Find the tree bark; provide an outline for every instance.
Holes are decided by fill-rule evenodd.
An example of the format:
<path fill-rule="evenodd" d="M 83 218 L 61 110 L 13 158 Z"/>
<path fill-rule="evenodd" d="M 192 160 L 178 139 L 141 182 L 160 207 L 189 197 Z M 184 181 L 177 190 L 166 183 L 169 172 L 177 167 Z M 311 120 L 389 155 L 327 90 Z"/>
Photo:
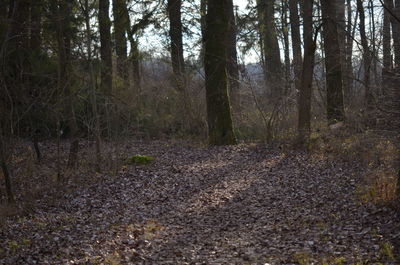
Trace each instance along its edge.
<path fill-rule="evenodd" d="M 394 56 L 395 56 L 394 61 L 394 68 L 396 68 L 396 70 L 400 69 L 400 22 L 397 20 L 400 19 L 400 0 L 395 0 L 395 4 L 393 9 L 393 13 L 397 18 L 397 19 L 392 16 L 391 15 L 392 35 L 393 40 Z"/>
<path fill-rule="evenodd" d="M 129 15 L 127 13 L 126 0 L 113 0 L 113 6 L 114 28 L 114 33 L 115 47 L 117 58 L 117 70 L 118 74 L 124 81 L 124 86 L 127 86 L 128 75 L 127 66 L 127 46 L 126 29 L 130 26 L 128 20 Z"/>
<path fill-rule="evenodd" d="M 209 145 L 225 145 L 236 144 L 236 140 L 233 129 L 230 104 L 228 94 L 227 61 L 227 48 L 226 44 L 229 37 L 228 31 L 229 31 L 229 0 L 208 0 L 208 12 L 206 18 L 205 47 L 205 57 L 204 64 L 205 68 L 206 90 L 207 114 L 209 137 Z"/>
<path fill-rule="evenodd" d="M 5 182 L 6 193 L 8 202 L 10 204 L 14 203 L 15 201 L 12 183 L 11 180 L 11 176 L 8 165 L 7 164 L 7 160 L 5 152 L 5 147 L 4 138 L 5 132 L 1 123 L 4 121 L 0 121 L 0 166 L 1 166 Z"/>
<path fill-rule="evenodd" d="M 346 99 L 349 104 L 352 97 L 353 91 L 353 79 L 354 81 L 353 68 L 352 56 L 353 50 L 353 41 L 355 33 L 355 27 L 352 28 L 352 13 L 351 0 L 347 0 L 346 4 L 347 12 L 347 22 L 346 29 L 347 27 L 346 42 L 345 52 L 346 62 L 346 69 L 345 73 L 347 73 L 343 76 L 348 80 L 346 81 L 348 88 L 347 86 L 348 91 L 347 92 Z M 356 25 L 357 21 L 358 11 L 354 22 L 354 26 Z"/>
<path fill-rule="evenodd" d="M 327 112 L 328 124 L 333 124 L 345 120 L 343 101 L 342 65 L 341 64 L 342 60 L 341 51 L 339 43 L 339 38 L 335 4 L 332 0 L 321 0 L 322 15 L 323 21 L 323 33 L 325 56 L 326 79 L 327 91 Z"/>
<path fill-rule="evenodd" d="M 239 72 L 237 56 L 237 46 L 236 37 L 237 32 L 235 15 L 234 11 L 233 0 L 228 1 L 229 20 L 229 24 L 227 48 L 227 70 L 229 81 L 229 93 L 232 104 L 237 106 L 240 104 L 239 93 L 239 85 L 240 87 L 239 78 Z"/>
<path fill-rule="evenodd" d="M 287 6 L 287 1 L 282 1 L 281 4 L 281 15 L 282 31 L 284 47 L 284 53 L 285 85 L 285 90 L 283 94 L 285 96 L 289 91 L 291 82 L 290 71 L 291 64 L 290 59 L 289 35 L 288 13 Z"/>
<path fill-rule="evenodd" d="M 200 55 L 199 57 L 201 62 L 204 62 L 205 42 L 204 38 L 205 38 L 206 23 L 207 5 L 208 0 L 200 0 L 200 26 L 202 39 L 201 41 L 202 47 L 201 45 Z"/>
<path fill-rule="evenodd" d="M 295 86 L 297 91 L 300 91 L 301 83 L 302 63 L 303 59 L 302 58 L 301 43 L 300 26 L 298 6 L 298 0 L 288 0 L 289 4 L 290 17 L 291 33 L 292 44 L 293 60 L 294 71 L 295 81 Z"/>
<path fill-rule="evenodd" d="M 391 43 L 391 33 L 390 16 L 391 16 L 389 12 L 385 7 L 384 10 L 383 25 L 382 29 L 383 35 L 382 39 L 383 59 L 383 69 L 388 70 L 392 69 L 393 64 L 392 64 Z M 391 0 L 384 0 L 384 3 L 387 8 L 389 8 L 393 7 L 393 1 Z"/>
<path fill-rule="evenodd" d="M 111 24 L 109 16 L 109 7 L 110 3 L 109 0 L 99 0 L 99 23 L 100 39 L 101 69 L 101 90 L 106 96 L 110 96 L 112 92 L 112 84 L 113 80 L 112 67 L 112 55 L 111 38 L 111 34 L 110 30 Z"/>
<path fill-rule="evenodd" d="M 182 30 L 181 13 L 181 0 L 168 0 L 168 13 L 170 25 L 169 33 L 170 39 L 170 48 L 172 65 L 173 71 L 176 77 L 181 78 L 183 77 L 185 70 L 183 50 Z"/>
<path fill-rule="evenodd" d="M 347 42 L 348 38 L 346 38 L 346 20 L 345 16 L 346 10 L 346 0 L 335 0 L 336 21 L 338 33 L 338 39 L 340 51 L 340 59 L 342 78 L 343 89 L 344 99 L 349 99 L 350 88 L 350 84 L 351 80 L 349 77 L 349 73 L 347 73 L 348 66 L 347 65 L 348 61 L 346 55 L 347 57 L 346 50 Z M 350 32 L 347 33 L 350 34 Z"/>
<path fill-rule="evenodd" d="M 298 130 L 299 140 L 301 144 L 308 142 L 309 137 L 311 129 L 311 107 L 312 85 L 313 78 L 314 66 L 316 43 L 315 44 L 316 39 L 313 39 L 313 23 L 312 19 L 313 7 L 313 0 L 304 0 L 303 16 L 304 26 L 303 32 L 304 44 L 304 57 L 302 71 L 301 86 L 299 100 Z"/>
<path fill-rule="evenodd" d="M 274 16 L 274 8 L 275 0 L 257 0 L 258 14 L 259 18 L 262 48 L 263 52 L 264 60 L 264 73 L 267 87 L 270 89 L 272 99 L 277 99 L 281 95 L 282 89 L 282 64 L 280 56 L 280 52 L 279 47 Z"/>

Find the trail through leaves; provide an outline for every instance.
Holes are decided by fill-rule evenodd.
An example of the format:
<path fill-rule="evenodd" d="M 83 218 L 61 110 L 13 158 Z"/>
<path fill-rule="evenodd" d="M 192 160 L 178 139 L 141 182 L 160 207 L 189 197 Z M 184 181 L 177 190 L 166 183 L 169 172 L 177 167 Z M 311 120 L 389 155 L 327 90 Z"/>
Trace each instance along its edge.
<path fill-rule="evenodd" d="M 318 159 L 298 151 L 283 151 L 255 145 L 241 145 L 229 147 L 197 147 L 182 143 L 157 142 L 134 142 L 124 150 L 128 154 L 140 153 L 157 158 L 152 164 L 123 166 L 116 176 L 104 174 L 102 181 L 82 188 L 71 194 L 67 194 L 57 203 L 48 204 L 44 199 L 35 202 L 38 206 L 33 214 L 25 217 L 9 219 L 0 231 L 0 264 L 267 264 L 354 264 L 371 264 L 378 262 L 385 264 L 398 264 L 395 259 L 397 245 L 400 239 L 400 217 L 391 209 L 360 203 L 355 194 L 356 188 L 363 170 L 355 164 Z"/>

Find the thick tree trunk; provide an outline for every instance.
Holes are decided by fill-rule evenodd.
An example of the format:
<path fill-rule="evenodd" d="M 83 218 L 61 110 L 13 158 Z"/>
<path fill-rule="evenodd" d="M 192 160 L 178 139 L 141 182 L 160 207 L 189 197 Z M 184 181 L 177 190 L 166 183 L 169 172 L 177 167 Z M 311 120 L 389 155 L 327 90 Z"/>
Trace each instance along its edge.
<path fill-rule="evenodd" d="M 172 66 L 174 74 L 178 78 L 182 78 L 184 74 L 185 70 L 183 51 L 182 29 L 181 14 L 181 0 L 168 0 L 168 13 L 170 25 L 169 31 L 170 41 L 170 47 Z"/>
<path fill-rule="evenodd" d="M 322 15 L 323 21 L 323 33 L 325 56 L 326 79 L 327 91 L 327 112 L 328 124 L 333 124 L 337 122 L 344 121 L 345 116 L 344 114 L 343 97 L 342 68 L 341 64 L 342 60 L 341 51 L 339 43 L 338 25 L 336 21 L 335 4 L 332 0 L 321 0 Z"/>
<path fill-rule="evenodd" d="M 110 3 L 109 0 L 99 0 L 99 22 L 100 40 L 101 48 L 100 46 L 101 62 L 101 90 L 106 96 L 110 96 L 112 92 L 112 84 L 113 80 L 112 67 L 112 55 L 111 38 L 111 34 L 110 30 L 111 24 L 109 16 L 109 7 Z"/>
<path fill-rule="evenodd" d="M 304 31 L 304 57 L 302 71 L 301 86 L 299 100 L 298 132 L 299 136 L 299 141 L 302 143 L 306 143 L 309 138 L 311 127 L 311 108 L 312 86 L 314 68 L 315 52 L 316 46 L 315 41 L 316 41 L 313 37 L 313 23 L 312 19 L 313 7 L 313 0 L 303 0 L 304 7 L 303 11 Z"/>
<path fill-rule="evenodd" d="M 4 130 L 1 126 L 0 129 L 0 164 L 3 174 L 5 182 L 6 193 L 8 202 L 10 204 L 15 202 L 12 184 L 11 180 L 11 176 L 7 162 L 6 153 L 5 155 L 6 150 L 4 142 Z"/>
<path fill-rule="evenodd" d="M 300 29 L 299 13 L 298 8 L 298 0 L 288 0 L 289 4 L 290 15 L 291 37 L 292 42 L 293 62 L 294 71 L 295 79 L 295 86 L 297 91 L 300 91 L 301 84 L 302 62 L 301 40 Z"/>
<path fill-rule="evenodd" d="M 205 44 L 204 35 L 205 37 L 206 23 L 207 5 L 208 0 L 200 0 L 200 25 L 202 40 L 202 44 L 199 58 L 201 62 L 204 62 L 204 56 Z"/>
<path fill-rule="evenodd" d="M 206 18 L 205 53 L 205 59 L 204 64 L 205 68 L 206 86 L 207 116 L 208 120 L 209 140 L 209 145 L 224 145 L 235 144 L 236 140 L 233 129 L 230 104 L 228 94 L 227 61 L 227 48 L 226 44 L 229 37 L 228 31 L 229 31 L 229 0 L 208 0 L 208 12 Z"/>
<path fill-rule="evenodd" d="M 127 60 L 127 46 L 126 29 L 130 26 L 128 20 L 128 14 L 126 14 L 127 10 L 126 5 L 126 0 L 113 0 L 113 6 L 114 28 L 114 33 L 115 47 L 117 58 L 117 70 L 118 74 L 125 82 L 124 86 L 127 86 L 128 75 Z"/>
<path fill-rule="evenodd" d="M 278 40 L 275 23 L 274 14 L 274 8 L 275 0 L 257 0 L 258 12 L 260 27 L 262 50 L 264 58 L 264 69 L 266 84 L 270 91 L 272 99 L 278 99 L 282 92 L 282 66 L 279 47 Z"/>

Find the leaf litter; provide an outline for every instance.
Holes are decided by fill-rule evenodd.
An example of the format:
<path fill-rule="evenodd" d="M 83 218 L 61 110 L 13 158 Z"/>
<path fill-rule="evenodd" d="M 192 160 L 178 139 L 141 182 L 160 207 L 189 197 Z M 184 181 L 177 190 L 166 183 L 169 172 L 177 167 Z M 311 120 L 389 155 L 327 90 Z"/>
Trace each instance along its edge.
<path fill-rule="evenodd" d="M 87 174 L 86 178 L 99 177 L 96 181 L 65 194 L 56 202 L 48 202 L 45 196 L 36 200 L 37 207 L 28 216 L 8 218 L 0 231 L 0 264 L 356 264 L 397 264 L 400 225 L 399 214 L 392 209 L 371 204 L 360 203 L 355 194 L 363 169 L 356 163 L 317 159 L 301 151 L 284 151 L 260 145 L 244 145 L 221 147 L 201 147 L 181 142 L 145 142 L 137 141 L 126 147 L 122 152 L 127 155 L 138 152 L 156 158 L 151 164 L 122 166 L 116 175 L 100 174 Z"/>

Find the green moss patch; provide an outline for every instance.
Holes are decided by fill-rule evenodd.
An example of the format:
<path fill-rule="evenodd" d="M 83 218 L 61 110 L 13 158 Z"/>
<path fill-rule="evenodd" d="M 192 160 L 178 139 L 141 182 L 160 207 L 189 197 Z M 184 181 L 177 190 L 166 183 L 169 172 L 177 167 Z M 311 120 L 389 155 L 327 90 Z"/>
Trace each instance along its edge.
<path fill-rule="evenodd" d="M 135 155 L 126 159 L 126 164 L 131 165 L 146 165 L 152 163 L 155 159 L 154 157 L 148 156 L 139 155 Z"/>

